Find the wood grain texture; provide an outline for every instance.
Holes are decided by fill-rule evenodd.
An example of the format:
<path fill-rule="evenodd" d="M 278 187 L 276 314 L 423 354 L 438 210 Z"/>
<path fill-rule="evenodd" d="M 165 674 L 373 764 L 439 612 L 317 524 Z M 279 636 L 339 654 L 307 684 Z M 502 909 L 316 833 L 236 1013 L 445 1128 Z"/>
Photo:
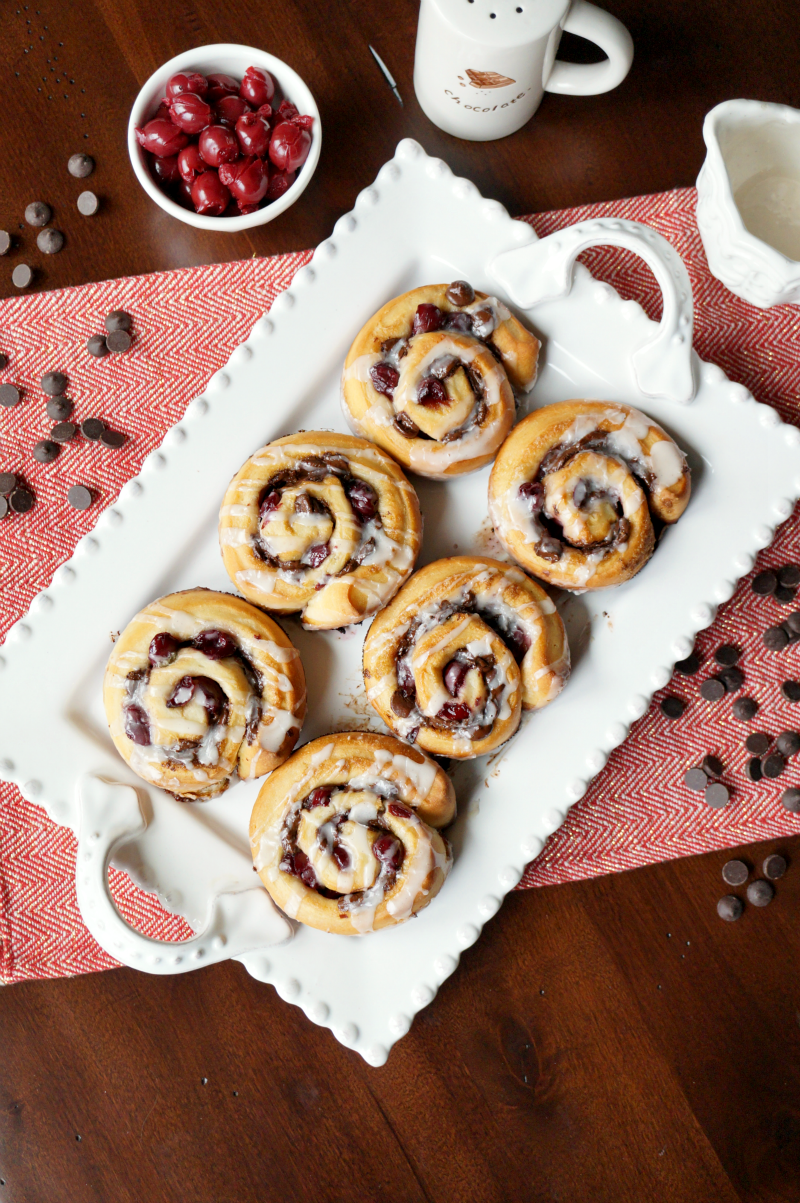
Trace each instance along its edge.
<path fill-rule="evenodd" d="M 78 979 L 13 987 L 0 993 L 0 1202 L 205 1203 L 349 1203 L 353 1200 L 614 1203 L 784 1203 L 800 1199 L 800 839 L 745 850 L 753 865 L 778 848 L 794 861 L 771 906 L 726 926 L 715 915 L 725 854 L 716 853 L 588 882 L 513 895 L 381 1070 L 373 1070 L 232 963 L 162 980 L 124 970 Z M 4 5 L 0 22 L 2 90 L 0 225 L 19 235 L 20 245 L 0 263 L 0 295 L 12 295 L 11 269 L 22 260 L 38 268 L 37 288 L 302 248 L 322 239 L 405 136 L 412 136 L 516 214 L 691 184 L 702 162 L 701 116 L 717 101 L 739 95 L 800 104 L 800 53 L 796 4 L 789 1 L 608 0 L 635 36 L 635 69 L 618 91 L 593 99 L 548 96 L 528 128 L 495 145 L 459 142 L 436 130 L 421 114 L 411 88 L 416 0 L 349 0 L 199 1 L 100 0 L 82 5 L 41 0 L 39 5 Z M 126 159 L 125 128 L 132 97 L 156 65 L 187 47 L 215 41 L 255 42 L 290 62 L 313 88 L 323 117 L 325 145 L 317 175 L 300 202 L 273 225 L 238 235 L 199 233 L 168 218 L 140 191 Z M 57 257 L 41 257 L 21 214 L 34 198 L 49 202 L 68 243 Z M 93 153 L 99 167 L 89 182 L 104 202 L 97 218 L 82 219 L 73 205 L 84 184 L 68 176 L 65 161 L 77 149 Z M 372 41 L 397 78 L 406 105 L 400 109 L 366 50 Z M 564 46 L 576 58 L 593 56 L 584 44 Z"/>

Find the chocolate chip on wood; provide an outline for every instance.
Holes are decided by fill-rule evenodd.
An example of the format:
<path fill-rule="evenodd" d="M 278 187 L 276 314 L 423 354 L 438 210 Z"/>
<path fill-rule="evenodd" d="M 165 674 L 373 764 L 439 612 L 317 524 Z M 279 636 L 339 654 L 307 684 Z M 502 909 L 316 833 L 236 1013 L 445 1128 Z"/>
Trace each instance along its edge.
<path fill-rule="evenodd" d="M 720 918 L 728 922 L 734 922 L 740 917 L 744 909 L 743 901 L 734 895 L 726 895 L 719 900 L 717 904 L 717 912 Z"/>
<path fill-rule="evenodd" d="M 746 893 L 748 901 L 753 905 L 759 907 L 767 906 L 772 900 L 775 893 L 774 888 L 767 880 L 759 879 L 750 883 L 747 888 Z"/>
<path fill-rule="evenodd" d="M 33 280 L 33 271 L 29 265 L 25 264 L 19 264 L 13 269 L 12 276 L 12 281 L 15 286 L 20 289 L 29 287 Z"/>
<path fill-rule="evenodd" d="M 37 237 L 37 246 L 40 251 L 45 254 L 54 254 L 60 252 L 64 245 L 64 235 L 60 230 L 49 227 L 41 230 Z"/>
<path fill-rule="evenodd" d="M 741 886 L 746 882 L 749 876 L 749 870 L 747 866 L 743 861 L 736 859 L 732 859 L 723 866 L 722 873 L 723 880 L 729 885 L 734 886 Z"/>
<path fill-rule="evenodd" d="M 99 206 L 98 196 L 88 189 L 80 194 L 77 201 L 77 207 L 80 213 L 84 216 L 91 216 L 97 213 Z"/>
<path fill-rule="evenodd" d="M 91 156 L 83 153 L 76 153 L 71 156 L 68 161 L 68 172 L 75 178 L 82 179 L 91 175 L 95 167 L 95 162 Z"/>
<path fill-rule="evenodd" d="M 778 854 L 772 854 L 766 857 L 762 865 L 762 871 L 765 877 L 771 881 L 779 880 L 785 873 L 787 869 L 787 862 L 784 857 Z"/>
<path fill-rule="evenodd" d="M 745 697 L 735 701 L 732 708 L 733 716 L 738 720 L 744 722 L 752 721 L 759 709 L 758 704 L 753 698 Z"/>
<path fill-rule="evenodd" d="M 0 256 L 7 254 L 10 249 L 11 249 L 12 241 L 11 237 L 8 232 L 4 230 L 0 230 Z"/>
<path fill-rule="evenodd" d="M 52 209 L 45 203 L 40 201 L 36 201 L 29 204 L 25 210 L 25 221 L 30 225 L 34 227 L 45 227 L 52 217 Z"/>
<path fill-rule="evenodd" d="M 70 488 L 67 495 L 68 503 L 74 508 L 81 510 L 85 510 L 89 508 L 92 502 L 92 495 L 89 489 L 84 486 L 77 485 Z"/>

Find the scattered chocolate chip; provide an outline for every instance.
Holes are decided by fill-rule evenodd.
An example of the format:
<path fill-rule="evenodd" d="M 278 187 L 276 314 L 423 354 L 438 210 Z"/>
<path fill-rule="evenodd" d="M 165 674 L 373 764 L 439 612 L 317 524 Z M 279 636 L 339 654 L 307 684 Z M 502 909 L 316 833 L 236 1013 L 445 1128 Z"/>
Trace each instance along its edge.
<path fill-rule="evenodd" d="M 754 718 L 759 709 L 758 704 L 753 698 L 745 697 L 735 701 L 732 708 L 732 712 L 735 718 L 743 722 L 749 722 Z"/>
<path fill-rule="evenodd" d="M 106 338 L 106 343 L 109 351 L 113 353 L 124 353 L 130 348 L 132 340 L 130 335 L 127 331 L 120 329 L 109 333 Z"/>
<path fill-rule="evenodd" d="M 34 227 L 43 227 L 52 219 L 52 212 L 49 206 L 45 202 L 37 201 L 29 204 L 25 210 L 25 221 L 30 225 Z"/>
<path fill-rule="evenodd" d="M 0 230 L 0 256 L 7 254 L 11 247 L 12 243 L 12 239 L 8 232 L 4 230 Z"/>
<path fill-rule="evenodd" d="M 774 751 L 762 759 L 762 770 L 764 777 L 771 779 L 779 777 L 784 771 L 786 766 L 784 757 L 778 751 Z"/>
<path fill-rule="evenodd" d="M 748 762 L 745 768 L 745 772 L 749 779 L 754 782 L 759 782 L 763 778 L 762 766 L 760 758 L 756 756 L 751 758 Z"/>
<path fill-rule="evenodd" d="M 471 304 L 475 297 L 475 292 L 471 284 L 464 280 L 456 280 L 450 284 L 446 292 L 446 298 L 452 304 L 460 307 Z"/>
<path fill-rule="evenodd" d="M 684 783 L 690 789 L 695 791 L 704 792 L 709 784 L 707 775 L 702 768 L 695 767 L 687 771 L 684 777 Z"/>
<path fill-rule="evenodd" d="M 81 153 L 71 155 L 68 161 L 68 171 L 73 177 L 81 179 L 85 178 L 92 174 L 95 167 L 95 162 L 91 156 Z"/>
<path fill-rule="evenodd" d="M 771 651 L 779 651 L 784 649 L 789 643 L 789 635 L 785 629 L 781 626 L 773 626 L 766 629 L 763 635 L 763 643 L 766 648 Z"/>
<path fill-rule="evenodd" d="M 77 207 L 80 213 L 85 216 L 92 216 L 98 211 L 99 205 L 99 201 L 96 195 L 92 191 L 88 190 L 81 193 L 77 200 Z"/>
<path fill-rule="evenodd" d="M 724 807 L 729 800 L 730 795 L 727 787 L 721 783 L 717 782 L 708 785 L 705 791 L 705 801 L 708 806 L 717 809 Z"/>
<path fill-rule="evenodd" d="M 68 419 L 73 409 L 73 402 L 69 399 L 65 397 L 54 397 L 47 400 L 45 407 L 47 415 L 54 421 L 62 421 Z"/>
<path fill-rule="evenodd" d="M 7 500 L 4 496 L 0 496 L 0 519 L 4 518 L 8 513 L 9 509 L 9 505 Z"/>
<path fill-rule="evenodd" d="M 800 583 L 800 566 L 793 564 L 787 564 L 778 570 L 777 577 L 780 585 L 788 587 L 797 587 Z"/>
<path fill-rule="evenodd" d="M 726 895 L 719 900 L 717 904 L 717 912 L 720 918 L 728 922 L 734 922 L 740 917 L 744 909 L 744 905 L 740 898 L 733 895 Z"/>
<path fill-rule="evenodd" d="M 108 348 L 105 336 L 100 334 L 94 334 L 87 340 L 87 350 L 93 357 L 104 357 L 108 352 Z"/>
<path fill-rule="evenodd" d="M 64 234 L 60 231 L 49 226 L 48 228 L 41 230 L 37 237 L 37 246 L 40 251 L 45 254 L 54 254 L 59 252 L 64 246 Z"/>
<path fill-rule="evenodd" d="M 105 429 L 105 425 L 101 420 L 94 418 L 87 418 L 81 425 L 81 430 L 85 437 L 91 440 L 99 440 Z"/>
<path fill-rule="evenodd" d="M 29 511 L 34 505 L 34 496 L 29 490 L 22 488 L 17 488 L 10 494 L 9 503 L 12 510 L 17 513 L 24 513 Z"/>
<path fill-rule="evenodd" d="M 674 667 L 677 672 L 683 675 L 695 675 L 701 666 L 700 658 L 696 652 L 692 651 L 686 658 L 675 663 Z"/>
<path fill-rule="evenodd" d="M 12 276 L 12 281 L 15 287 L 22 289 L 29 287 L 33 279 L 33 271 L 29 265 L 25 264 L 19 264 L 13 269 Z"/>
<path fill-rule="evenodd" d="M 56 424 L 51 430 L 50 434 L 52 439 L 59 443 L 65 443 L 71 440 L 74 436 L 77 430 L 76 425 L 70 422 L 63 421 Z"/>
<path fill-rule="evenodd" d="M 710 777 L 720 777 L 724 771 L 724 766 L 721 760 L 712 754 L 707 754 L 704 758 L 701 766 L 704 772 Z"/>
<path fill-rule="evenodd" d="M 772 854 L 766 857 L 762 865 L 762 871 L 765 877 L 771 881 L 779 880 L 787 870 L 787 863 L 784 857 L 778 854 Z"/>
<path fill-rule="evenodd" d="M 749 871 L 747 866 L 743 861 L 736 859 L 732 859 L 723 866 L 722 873 L 722 877 L 726 884 L 733 886 L 741 886 L 746 882 L 749 876 Z"/>
<path fill-rule="evenodd" d="M 769 749 L 771 742 L 771 737 L 763 732 L 754 732 L 747 736 L 745 743 L 746 748 L 752 755 L 763 755 Z"/>
<path fill-rule="evenodd" d="M 785 680 L 781 686 L 781 691 L 786 699 L 794 703 L 800 701 L 800 682 L 792 680 Z"/>
<path fill-rule="evenodd" d="M 795 755 L 800 749 L 800 735 L 797 731 L 787 730 L 778 735 L 776 742 L 776 746 L 781 753 L 787 757 Z"/>
<path fill-rule="evenodd" d="M 92 502 L 92 495 L 89 489 L 84 486 L 78 485 L 70 487 L 67 496 L 68 503 L 74 508 L 80 510 L 84 510 L 89 508 Z"/>
<path fill-rule="evenodd" d="M 0 370 L 4 370 L 8 365 L 8 357 L 4 354 L 0 352 Z"/>
<path fill-rule="evenodd" d="M 786 605 L 794 601 L 797 591 L 796 589 L 779 585 L 775 590 L 773 595 L 776 601 L 780 604 Z"/>
<path fill-rule="evenodd" d="M 116 431 L 104 430 L 100 437 L 100 441 L 106 446 L 113 449 L 118 449 L 125 445 L 127 441 L 127 436 L 121 432 Z"/>
<path fill-rule="evenodd" d="M 19 389 L 15 385 L 8 383 L 0 385 L 0 406 L 8 408 L 14 407 L 19 403 L 21 396 Z"/>
<path fill-rule="evenodd" d="M 741 650 L 733 644 L 726 644 L 719 647 L 714 654 L 714 658 L 720 665 L 727 666 L 732 666 L 737 663 L 741 655 Z"/>
<path fill-rule="evenodd" d="M 104 325 L 107 332 L 111 333 L 120 330 L 129 331 L 132 323 L 131 315 L 121 309 L 110 312 L 104 320 Z"/>
<path fill-rule="evenodd" d="M 791 813 L 800 813 L 800 790 L 794 787 L 790 787 L 785 790 L 781 796 L 781 800 L 782 804 L 787 811 Z"/>
<path fill-rule="evenodd" d="M 41 463 L 51 463 L 56 459 L 60 452 L 60 447 L 58 443 L 51 440 L 46 439 L 38 442 L 34 447 L 32 452 L 34 459 Z"/>
<path fill-rule="evenodd" d="M 741 669 L 735 666 L 723 668 L 718 675 L 719 679 L 723 682 L 728 692 L 735 692 L 742 688 L 744 681 L 744 674 Z"/>
<path fill-rule="evenodd" d="M 2 472 L 0 475 L 0 495 L 7 496 L 13 491 L 17 484 L 17 479 L 14 473 Z"/>
<path fill-rule="evenodd" d="M 726 687 L 722 680 L 718 677 L 710 677 L 703 681 L 700 687 L 700 693 L 703 698 L 708 701 L 716 701 L 723 697 L 726 691 Z"/>
<path fill-rule="evenodd" d="M 661 700 L 660 706 L 663 714 L 668 718 L 673 720 L 681 717 L 685 710 L 687 704 L 685 700 L 674 695 L 668 695 Z"/>
<path fill-rule="evenodd" d="M 52 371 L 45 374 L 41 379 L 41 386 L 44 392 L 49 396 L 54 397 L 63 395 L 68 383 L 68 379 L 65 374 L 57 371 Z"/>
<path fill-rule="evenodd" d="M 770 570 L 766 570 L 756 575 L 752 582 L 752 589 L 754 593 L 762 596 L 766 596 L 773 593 L 778 583 L 776 574 Z"/>
<path fill-rule="evenodd" d="M 786 628 L 794 634 L 800 634 L 800 610 L 794 612 L 787 617 L 783 625 Z"/>
<path fill-rule="evenodd" d="M 773 887 L 767 880 L 759 879 L 750 883 L 747 887 L 746 893 L 748 901 L 753 905 L 759 907 L 767 906 L 772 900 L 775 892 Z"/>

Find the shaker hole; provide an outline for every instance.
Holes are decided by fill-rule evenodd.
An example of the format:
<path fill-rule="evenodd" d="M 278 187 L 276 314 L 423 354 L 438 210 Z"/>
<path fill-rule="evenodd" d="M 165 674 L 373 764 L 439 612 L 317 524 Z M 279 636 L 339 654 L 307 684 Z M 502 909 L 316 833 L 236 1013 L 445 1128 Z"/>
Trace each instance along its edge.
<path fill-rule="evenodd" d="M 496 18 L 496 14 L 494 13 L 490 13 L 490 17 L 491 19 L 495 19 Z"/>

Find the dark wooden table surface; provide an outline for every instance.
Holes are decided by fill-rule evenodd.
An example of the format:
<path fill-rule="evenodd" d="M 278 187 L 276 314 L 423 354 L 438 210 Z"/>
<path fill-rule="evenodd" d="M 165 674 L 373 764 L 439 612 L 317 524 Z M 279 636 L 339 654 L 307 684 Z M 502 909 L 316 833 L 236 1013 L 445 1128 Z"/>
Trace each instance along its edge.
<path fill-rule="evenodd" d="M 71 980 L 11 986 L 0 993 L 0 1203 L 107 1203 L 416 1200 L 715 1203 L 800 1200 L 800 840 L 774 844 L 796 861 L 772 907 L 728 926 L 716 918 L 722 853 L 512 896 L 382 1069 L 374 1070 L 233 963 L 163 980 L 124 970 Z M 701 117 L 714 103 L 739 95 L 800 105 L 800 22 L 796 0 L 608 0 L 633 33 L 637 54 L 630 77 L 616 92 L 592 100 L 549 96 L 526 130 L 495 144 L 459 142 L 441 133 L 422 116 L 411 89 L 416 0 L 224 0 L 109 0 L 12 3 L 0 8 L 0 225 L 19 234 L 20 248 L 0 262 L 0 295 L 12 295 L 11 267 L 23 258 L 39 269 L 38 288 L 307 247 L 323 237 L 408 134 L 517 213 L 692 184 L 702 161 Z M 138 88 L 160 63 L 183 49 L 220 40 L 260 45 L 294 65 L 316 94 L 326 130 L 321 164 L 301 202 L 272 225 L 237 235 L 201 233 L 172 221 L 147 199 L 131 173 L 125 149 L 126 116 Z M 94 154 L 103 213 L 90 221 L 78 215 L 65 159 L 77 149 Z M 50 202 L 68 243 L 57 257 L 41 257 L 21 214 L 33 198 Z M 367 52 L 371 41 L 397 78 L 405 105 L 399 107 Z M 583 43 L 564 39 L 570 57 L 592 56 Z M 754 865 L 768 848 L 745 850 Z"/>

